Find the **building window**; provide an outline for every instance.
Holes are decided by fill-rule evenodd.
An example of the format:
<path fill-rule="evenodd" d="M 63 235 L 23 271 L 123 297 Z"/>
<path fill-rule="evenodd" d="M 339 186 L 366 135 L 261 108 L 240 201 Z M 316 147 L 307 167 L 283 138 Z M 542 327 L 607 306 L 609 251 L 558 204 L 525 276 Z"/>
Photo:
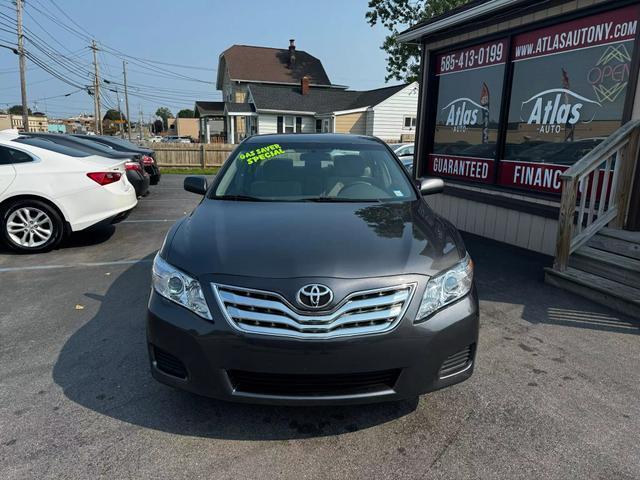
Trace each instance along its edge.
<path fill-rule="evenodd" d="M 427 171 L 433 175 L 474 182 L 495 183 L 506 187 L 546 193 L 560 194 L 562 185 L 560 174 L 583 157 L 622 124 L 625 106 L 629 108 L 632 66 L 640 8 L 637 4 L 514 35 L 509 50 L 506 38 L 463 49 L 436 55 L 434 88 L 437 101 L 433 134 L 433 148 L 428 157 Z M 507 67 L 510 78 L 510 90 L 503 93 L 503 81 Z"/>
<path fill-rule="evenodd" d="M 277 133 L 302 133 L 302 117 L 296 117 L 287 115 L 285 116 L 277 116 Z"/>
<path fill-rule="evenodd" d="M 477 182 L 492 183 L 494 179 L 496 151 L 505 66 L 507 59 L 507 39 L 502 39 L 439 55 L 436 59 L 436 75 L 438 80 L 437 109 L 435 127 L 433 152 L 428 158 L 428 172 L 433 175 L 457 178 Z"/>
<path fill-rule="evenodd" d="M 318 133 L 322 133 L 322 119 L 316 119 L 315 124 L 315 132 Z"/>
<path fill-rule="evenodd" d="M 322 133 L 329 133 L 331 132 L 330 123 L 331 119 L 327 118 L 325 119 L 323 119 L 322 129 Z"/>
<path fill-rule="evenodd" d="M 285 116 L 284 119 L 284 132 L 287 133 L 294 133 L 294 117 L 292 116 Z"/>
<path fill-rule="evenodd" d="M 403 119 L 403 128 L 406 129 L 414 129 L 416 126 L 416 117 L 412 117 L 406 116 Z"/>
<path fill-rule="evenodd" d="M 557 193 L 561 190 L 560 173 L 579 160 L 622 124 L 623 112 L 627 97 L 635 36 L 638 14 L 638 7 L 628 7 L 518 35 L 513 39 L 513 84 L 510 97 L 504 156 L 505 162 L 501 162 L 498 183 L 505 186 Z M 556 44 L 552 39 L 562 35 L 572 41 Z"/>

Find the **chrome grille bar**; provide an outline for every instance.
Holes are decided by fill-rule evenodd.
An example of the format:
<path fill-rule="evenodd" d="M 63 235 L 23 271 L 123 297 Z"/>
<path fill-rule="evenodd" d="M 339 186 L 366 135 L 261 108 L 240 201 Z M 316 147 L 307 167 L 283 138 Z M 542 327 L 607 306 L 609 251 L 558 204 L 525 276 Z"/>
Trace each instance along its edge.
<path fill-rule="evenodd" d="M 283 336 L 298 338 L 323 339 L 335 337 L 384 333 L 394 328 L 403 316 L 412 298 L 415 288 L 414 283 L 352 293 L 343 300 L 334 311 L 328 312 L 303 314 L 298 312 L 281 296 L 277 293 L 219 284 L 212 284 L 214 295 L 226 319 L 233 328 L 246 333 Z"/>

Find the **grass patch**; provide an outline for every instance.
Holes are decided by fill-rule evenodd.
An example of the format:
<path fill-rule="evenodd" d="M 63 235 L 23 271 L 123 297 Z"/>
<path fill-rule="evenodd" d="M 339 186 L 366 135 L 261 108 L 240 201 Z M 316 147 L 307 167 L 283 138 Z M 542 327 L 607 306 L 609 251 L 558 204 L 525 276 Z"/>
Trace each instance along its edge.
<path fill-rule="evenodd" d="M 193 175 L 215 175 L 221 167 L 199 168 L 178 168 L 164 167 L 160 169 L 162 174 L 170 174 Z"/>

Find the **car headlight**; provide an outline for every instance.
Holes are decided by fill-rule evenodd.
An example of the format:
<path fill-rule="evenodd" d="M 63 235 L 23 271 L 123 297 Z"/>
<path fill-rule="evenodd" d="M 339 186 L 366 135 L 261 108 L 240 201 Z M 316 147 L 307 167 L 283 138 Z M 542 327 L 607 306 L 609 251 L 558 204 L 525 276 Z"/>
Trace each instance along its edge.
<path fill-rule="evenodd" d="M 190 310 L 205 319 L 212 320 L 211 314 L 203 294 L 202 289 L 198 281 L 169 264 L 157 254 L 153 263 L 152 276 L 153 286 L 156 292 L 160 295 Z"/>
<path fill-rule="evenodd" d="M 473 262 L 468 254 L 459 262 L 448 270 L 430 279 L 427 284 L 418 312 L 416 316 L 416 321 L 420 321 L 446 305 L 451 303 L 465 296 L 471 290 L 473 277 Z"/>

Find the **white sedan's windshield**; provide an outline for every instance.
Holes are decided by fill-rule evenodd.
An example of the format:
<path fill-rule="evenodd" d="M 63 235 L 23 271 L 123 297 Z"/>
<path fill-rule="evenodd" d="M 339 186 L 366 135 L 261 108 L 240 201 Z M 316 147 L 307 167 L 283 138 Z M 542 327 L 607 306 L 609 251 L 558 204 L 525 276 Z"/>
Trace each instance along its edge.
<path fill-rule="evenodd" d="M 415 199 L 414 191 L 405 173 L 386 148 L 379 143 L 363 144 L 340 143 L 338 147 L 321 142 L 264 143 L 248 142 L 236 152 L 229 165 L 223 171 L 212 198 L 224 199 L 278 201 L 383 201 Z"/>

